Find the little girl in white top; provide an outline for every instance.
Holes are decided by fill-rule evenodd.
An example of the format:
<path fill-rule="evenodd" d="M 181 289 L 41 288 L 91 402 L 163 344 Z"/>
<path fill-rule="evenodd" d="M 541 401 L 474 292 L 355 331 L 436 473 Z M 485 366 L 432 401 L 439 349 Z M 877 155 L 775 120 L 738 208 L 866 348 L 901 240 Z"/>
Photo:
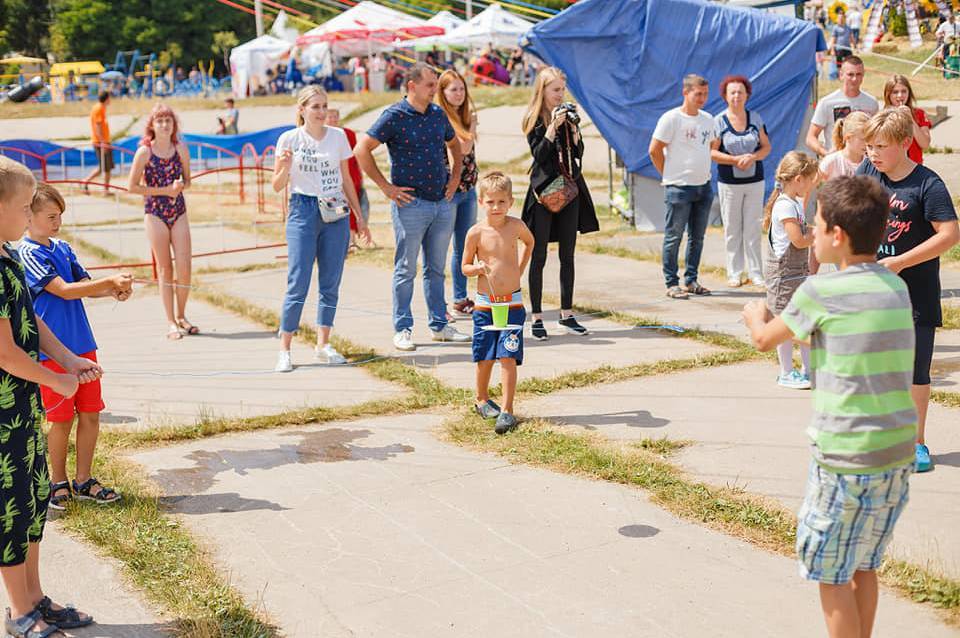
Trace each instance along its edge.
<path fill-rule="evenodd" d="M 809 274 L 809 248 L 813 242 L 812 232 L 807 232 L 804 214 L 804 201 L 816 185 L 819 178 L 817 160 L 801 152 L 793 151 L 784 156 L 777 168 L 776 175 L 776 184 L 764 211 L 763 228 L 767 235 L 769 244 L 764 266 L 764 273 L 767 290 L 766 305 L 775 317 L 784 310 L 795 292 Z M 793 344 L 789 340 L 776 348 L 781 369 L 777 381 L 780 386 L 798 389 L 808 389 L 812 386 L 809 377 L 810 349 L 808 345 L 799 345 L 803 365 L 800 371 L 795 370 L 793 364 Z"/>
<path fill-rule="evenodd" d="M 864 129 L 869 120 L 869 116 L 863 112 L 855 111 L 836 122 L 832 134 L 833 144 L 835 151 L 823 157 L 820 163 L 820 169 L 824 180 L 829 180 L 839 176 L 853 176 L 857 168 L 862 162 L 865 156 L 866 144 L 863 134 Z"/>

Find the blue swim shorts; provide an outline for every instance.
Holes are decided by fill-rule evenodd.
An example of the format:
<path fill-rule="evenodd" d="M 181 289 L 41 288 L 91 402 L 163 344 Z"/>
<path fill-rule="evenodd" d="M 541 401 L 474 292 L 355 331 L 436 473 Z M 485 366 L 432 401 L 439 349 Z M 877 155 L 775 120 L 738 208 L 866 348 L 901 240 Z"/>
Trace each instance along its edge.
<path fill-rule="evenodd" d="M 522 327 L 512 330 L 493 331 L 483 330 L 483 326 L 493 325 L 490 296 L 478 293 L 472 314 L 474 325 L 472 348 L 474 362 L 511 358 L 516 360 L 517 365 L 521 365 L 523 360 L 523 326 L 526 316 L 521 290 L 518 290 L 511 295 L 508 319 L 508 324 L 517 325 Z"/>
<path fill-rule="evenodd" d="M 892 537 L 894 527 L 909 498 L 909 478 L 914 469 L 913 463 L 873 474 L 841 474 L 832 472 L 813 462 L 810 468 L 805 498 L 798 516 L 797 539 L 796 545 L 801 577 L 827 584 L 844 584 L 851 581 L 856 571 L 876 570 L 881 564 L 884 552 Z"/>

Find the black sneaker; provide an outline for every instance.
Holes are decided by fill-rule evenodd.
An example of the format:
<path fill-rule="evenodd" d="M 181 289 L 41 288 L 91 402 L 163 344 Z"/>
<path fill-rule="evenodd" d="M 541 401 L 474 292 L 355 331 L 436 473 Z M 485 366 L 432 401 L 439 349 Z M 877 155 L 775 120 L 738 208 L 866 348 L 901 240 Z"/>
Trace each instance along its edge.
<path fill-rule="evenodd" d="M 562 318 L 558 321 L 559 326 L 565 329 L 568 333 L 578 335 L 585 335 L 590 334 L 588 330 L 576 321 L 575 317 L 571 315 L 570 317 Z"/>
<path fill-rule="evenodd" d="M 501 412 L 498 417 L 495 424 L 495 430 L 496 434 L 501 435 L 517 428 L 517 419 L 512 414 L 505 412 Z"/>
<path fill-rule="evenodd" d="M 548 339 L 548 335 L 542 320 L 538 319 L 533 322 L 531 332 L 533 338 L 539 340 L 543 341 Z"/>

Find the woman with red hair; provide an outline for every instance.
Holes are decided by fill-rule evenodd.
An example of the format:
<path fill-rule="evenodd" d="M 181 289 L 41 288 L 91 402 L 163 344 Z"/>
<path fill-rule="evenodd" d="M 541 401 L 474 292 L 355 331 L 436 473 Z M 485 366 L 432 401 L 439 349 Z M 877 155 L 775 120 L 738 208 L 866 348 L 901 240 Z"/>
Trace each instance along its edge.
<path fill-rule="evenodd" d="M 155 106 L 148 117 L 145 133 L 134 158 L 129 181 L 129 192 L 143 195 L 145 200 L 145 224 L 147 234 L 156 263 L 162 301 L 168 322 L 167 339 L 180 340 L 184 334 L 195 335 L 200 330 L 185 318 L 185 310 L 190 288 L 192 246 L 183 190 L 190 186 L 190 156 L 186 145 L 179 139 L 177 118 L 171 108 L 161 103 Z"/>
<path fill-rule="evenodd" d="M 761 250 L 761 223 L 764 205 L 764 172 L 763 161 L 772 150 L 763 120 L 757 113 L 747 110 L 745 105 L 752 92 L 752 85 L 745 76 L 733 75 L 723 79 L 719 91 L 729 107 L 715 117 L 715 138 L 711 145 L 711 157 L 718 165 L 718 187 L 722 222 L 724 227 L 728 287 L 738 287 L 749 281 L 756 285 L 763 285 Z"/>

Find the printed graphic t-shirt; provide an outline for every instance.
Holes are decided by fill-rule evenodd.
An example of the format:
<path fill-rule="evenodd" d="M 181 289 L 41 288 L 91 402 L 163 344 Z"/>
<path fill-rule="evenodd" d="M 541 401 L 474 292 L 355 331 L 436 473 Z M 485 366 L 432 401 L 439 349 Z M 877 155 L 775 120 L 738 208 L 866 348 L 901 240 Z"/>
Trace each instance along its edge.
<path fill-rule="evenodd" d="M 878 250 L 878 258 L 899 256 L 914 248 L 934 235 L 935 231 L 931 222 L 943 222 L 956 220 L 957 216 L 947 188 L 937 173 L 920 164 L 904 179 L 894 182 L 876 169 L 868 160 L 864 160 L 856 173 L 876 178 L 890 195 L 888 225 Z M 913 308 L 914 321 L 918 326 L 937 327 L 942 326 L 942 314 L 940 302 L 939 258 L 935 258 L 900 271 L 900 275 L 907 284 Z"/>
<path fill-rule="evenodd" d="M 342 129 L 328 126 L 322 139 L 318 140 L 311 136 L 302 126 L 283 133 L 278 140 L 276 145 L 277 153 L 288 149 L 293 151 L 293 162 L 290 175 L 290 184 L 291 192 L 321 198 L 343 199 L 343 181 L 339 162 L 350 158 L 352 154 L 346 135 Z"/>
<path fill-rule="evenodd" d="M 823 127 L 823 132 L 826 148 L 832 148 L 832 133 L 835 122 L 845 117 L 853 111 L 860 111 L 872 116 L 879 111 L 879 105 L 876 99 L 862 91 L 855 97 L 851 98 L 846 96 L 841 89 L 837 89 L 820 100 L 817 105 L 810 123 Z"/>
<path fill-rule="evenodd" d="M 700 186 L 708 182 L 711 176 L 711 167 L 710 144 L 716 136 L 714 120 L 710 114 L 702 110 L 695 116 L 686 115 L 678 106 L 663 114 L 658 121 L 652 137 L 667 145 L 664 151 L 664 167 L 661 183 L 665 186 Z"/>

